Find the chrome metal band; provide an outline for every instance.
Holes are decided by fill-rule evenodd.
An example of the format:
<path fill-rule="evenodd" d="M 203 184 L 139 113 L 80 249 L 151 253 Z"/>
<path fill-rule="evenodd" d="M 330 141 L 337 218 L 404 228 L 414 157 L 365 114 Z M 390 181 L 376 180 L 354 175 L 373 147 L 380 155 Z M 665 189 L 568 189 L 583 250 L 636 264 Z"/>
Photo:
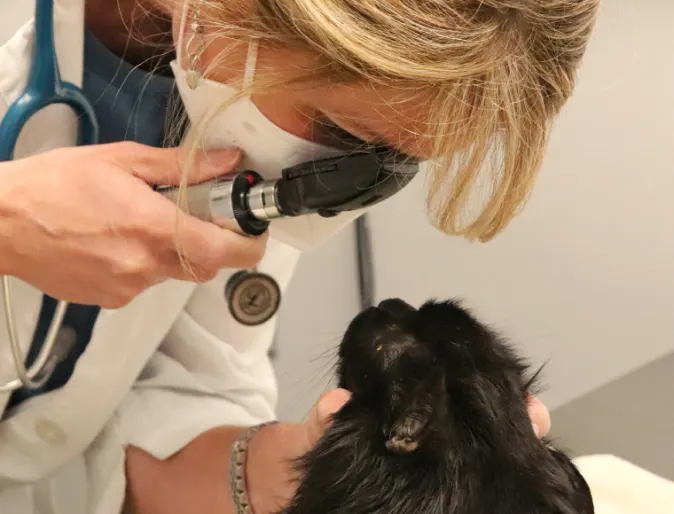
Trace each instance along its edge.
<path fill-rule="evenodd" d="M 214 215 L 227 219 L 234 219 L 234 215 L 232 201 L 232 194 L 233 182 L 229 177 L 221 179 L 215 181 L 212 186 L 210 192 L 210 205 Z"/>
<path fill-rule="evenodd" d="M 280 217 L 281 215 L 278 205 L 276 191 L 276 181 L 266 182 L 252 188 L 248 196 L 248 205 L 253 216 L 260 220 L 268 220 Z"/>

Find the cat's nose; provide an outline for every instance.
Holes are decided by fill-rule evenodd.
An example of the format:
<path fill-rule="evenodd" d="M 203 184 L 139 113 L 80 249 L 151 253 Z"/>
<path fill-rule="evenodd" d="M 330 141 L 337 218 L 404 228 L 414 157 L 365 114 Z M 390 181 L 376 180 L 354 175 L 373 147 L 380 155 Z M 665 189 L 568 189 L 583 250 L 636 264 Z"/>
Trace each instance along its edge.
<path fill-rule="evenodd" d="M 378 309 L 396 318 L 401 318 L 406 316 L 416 311 L 412 306 L 400 299 L 394 298 L 392 299 L 388 299 L 383 301 L 378 305 Z"/>

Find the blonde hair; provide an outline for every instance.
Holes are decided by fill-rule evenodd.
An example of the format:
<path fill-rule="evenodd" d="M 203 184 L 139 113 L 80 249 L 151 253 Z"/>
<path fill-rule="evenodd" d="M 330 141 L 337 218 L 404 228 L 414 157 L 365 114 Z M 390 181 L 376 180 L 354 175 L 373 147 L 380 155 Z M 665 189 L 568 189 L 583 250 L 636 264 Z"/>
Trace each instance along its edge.
<path fill-rule="evenodd" d="M 428 118 L 417 136 L 430 142 L 433 150 L 428 172 L 428 212 L 435 226 L 444 232 L 487 241 L 505 228 L 525 203 L 542 162 L 549 135 L 550 123 L 571 95 L 575 84 L 575 75 L 591 35 L 600 0 L 255 0 L 254 13 L 250 13 L 250 0 L 225 0 L 201 2 L 209 34 L 240 40 L 255 36 L 261 44 L 313 52 L 322 64 L 305 79 L 328 81 L 333 84 L 361 81 L 412 92 L 423 99 Z M 476 194 L 482 196 L 475 214 Z"/>

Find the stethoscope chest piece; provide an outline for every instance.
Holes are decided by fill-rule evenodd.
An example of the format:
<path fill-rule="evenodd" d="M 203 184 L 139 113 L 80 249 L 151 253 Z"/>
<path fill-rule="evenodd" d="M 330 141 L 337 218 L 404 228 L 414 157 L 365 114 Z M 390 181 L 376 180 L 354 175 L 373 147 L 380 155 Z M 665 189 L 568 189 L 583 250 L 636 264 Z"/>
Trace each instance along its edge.
<path fill-rule="evenodd" d="M 263 324 L 274 316 L 280 307 L 281 299 L 281 291 L 279 285 L 270 275 L 254 271 L 240 271 L 230 277 L 225 288 L 225 294 L 231 315 L 240 323 L 247 326 L 255 326 Z"/>

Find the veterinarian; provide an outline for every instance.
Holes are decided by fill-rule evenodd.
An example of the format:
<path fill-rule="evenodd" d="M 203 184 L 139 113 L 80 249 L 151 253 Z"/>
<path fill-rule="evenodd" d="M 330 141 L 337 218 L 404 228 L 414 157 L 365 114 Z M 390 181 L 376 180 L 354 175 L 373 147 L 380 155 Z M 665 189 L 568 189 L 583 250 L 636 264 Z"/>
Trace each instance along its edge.
<path fill-rule="evenodd" d="M 550 123 L 571 94 L 575 75 L 593 24 L 598 0 L 415 2 L 320 0 L 54 0 L 53 25 L 59 76 L 47 65 L 35 76 L 34 56 L 45 49 L 36 43 L 35 0 L 3 0 L 0 4 L 0 113 L 10 130 L 21 129 L 10 159 L 0 162 L 0 271 L 11 278 L 13 324 L 2 318 L 0 370 L 0 513 L 116 513 L 251 512 L 236 504 L 249 500 L 254 514 L 270 514 L 292 494 L 293 485 L 286 461 L 308 450 L 349 395 L 339 389 L 324 396 L 304 423 L 270 425 L 247 431 L 274 418 L 276 386 L 268 355 L 275 319 L 244 320 L 231 293 L 252 277 L 285 291 L 301 252 L 321 244 L 362 212 L 274 221 L 270 232 L 253 238 L 185 214 L 150 186 L 199 183 L 246 166 L 266 176 L 309 158 L 348 153 L 354 142 L 387 145 L 427 161 L 432 221 L 446 233 L 488 240 L 505 228 L 529 192 L 543 155 Z M 18 123 L 9 110 L 29 88 L 31 76 L 48 77 L 52 94 L 68 94 L 69 106 L 51 106 Z M 464 216 L 478 171 L 497 141 L 503 156 L 490 198 L 468 222 Z M 53 343 L 52 373 L 43 385 L 17 374 L 10 343 L 19 341 L 21 356 L 35 357 L 47 340 Z M 539 436 L 547 432 L 550 423 L 546 408 L 533 398 L 529 410 Z M 245 476 L 243 491 L 230 491 L 230 469 Z M 56 78 L 74 86 L 54 88 Z"/>

